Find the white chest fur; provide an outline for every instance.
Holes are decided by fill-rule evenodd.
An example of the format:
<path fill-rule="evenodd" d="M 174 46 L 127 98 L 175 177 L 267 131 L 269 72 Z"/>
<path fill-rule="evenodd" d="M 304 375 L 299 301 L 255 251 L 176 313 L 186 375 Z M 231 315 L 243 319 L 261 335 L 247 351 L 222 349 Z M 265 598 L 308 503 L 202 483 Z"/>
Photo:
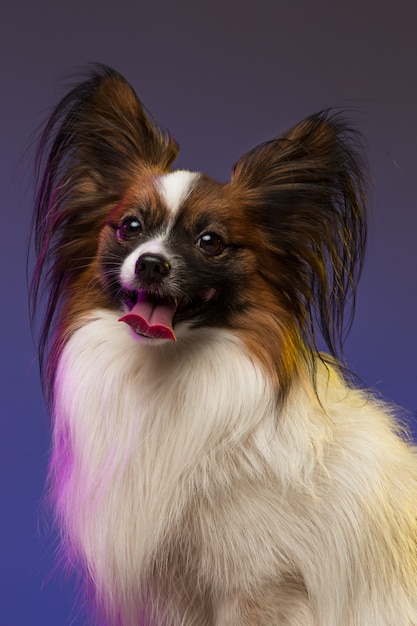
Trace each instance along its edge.
<path fill-rule="evenodd" d="M 273 391 L 233 336 L 225 332 L 194 331 L 192 340 L 155 346 L 141 345 L 124 324 L 120 324 L 112 313 L 99 311 L 73 335 L 64 350 L 57 372 L 54 441 L 55 470 L 59 483 L 58 509 L 67 532 L 67 540 L 84 559 L 96 580 L 109 574 L 122 579 L 127 574 L 138 580 L 172 527 L 176 527 L 191 499 L 203 496 L 208 504 L 218 489 L 233 492 L 235 477 L 264 472 L 263 446 L 267 449 L 267 430 L 273 438 L 275 404 Z M 225 471 L 215 465 L 219 457 L 233 458 L 233 450 L 239 450 L 239 468 L 234 461 Z M 240 451 L 258 430 L 258 449 L 241 457 Z"/>

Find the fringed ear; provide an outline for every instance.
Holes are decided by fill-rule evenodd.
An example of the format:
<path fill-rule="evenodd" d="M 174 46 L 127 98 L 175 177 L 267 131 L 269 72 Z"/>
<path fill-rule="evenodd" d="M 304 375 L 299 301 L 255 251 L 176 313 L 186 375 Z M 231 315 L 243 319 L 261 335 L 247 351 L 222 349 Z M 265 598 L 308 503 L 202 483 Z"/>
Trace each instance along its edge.
<path fill-rule="evenodd" d="M 178 146 L 170 135 L 165 135 L 146 115 L 142 105 L 131 87 L 121 75 L 106 66 L 98 65 L 88 80 L 78 85 L 66 95 L 53 111 L 42 134 L 36 163 L 38 187 L 36 207 L 41 225 L 41 236 L 45 228 L 45 219 L 67 208 L 60 217 L 60 222 L 71 216 L 70 206 L 65 204 L 68 199 L 76 197 L 81 199 L 81 207 L 90 204 L 98 205 L 116 200 L 126 191 L 135 175 L 144 167 L 150 166 L 166 172 L 178 153 Z M 56 225 L 54 219 L 50 227 Z M 75 202 L 75 211 L 79 205 Z"/>
<path fill-rule="evenodd" d="M 42 277 L 47 278 L 49 298 L 41 341 L 41 357 L 43 353 L 57 305 L 62 301 L 63 288 L 79 273 L 86 270 L 94 261 L 98 243 L 98 235 L 110 208 L 120 201 L 143 170 L 166 172 L 178 153 L 178 146 L 169 134 L 164 134 L 146 114 L 142 105 L 131 87 L 121 75 L 106 66 L 97 65 L 87 80 L 74 87 L 54 109 L 41 136 L 36 163 L 37 190 L 32 234 L 35 242 L 37 261 L 31 287 L 32 319 L 35 313 Z"/>
<path fill-rule="evenodd" d="M 368 168 L 363 158 L 362 137 L 338 116 L 323 112 L 307 119 L 279 138 L 259 146 L 241 158 L 234 168 L 232 183 L 238 190 L 255 229 L 260 229 L 265 248 L 265 257 L 259 265 L 259 272 L 277 289 L 310 348 L 317 349 L 317 325 L 332 355 L 340 357 L 343 353 L 343 338 L 352 323 L 356 286 L 362 268 L 366 238 L 366 204 L 365 191 L 368 175 Z M 351 306 L 349 316 L 345 317 L 345 304 L 351 296 Z"/>

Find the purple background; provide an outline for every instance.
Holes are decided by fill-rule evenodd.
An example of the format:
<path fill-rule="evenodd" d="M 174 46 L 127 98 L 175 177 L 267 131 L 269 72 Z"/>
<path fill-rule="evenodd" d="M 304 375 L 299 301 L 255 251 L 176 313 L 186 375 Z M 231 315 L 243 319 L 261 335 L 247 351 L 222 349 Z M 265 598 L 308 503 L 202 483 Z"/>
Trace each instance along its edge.
<path fill-rule="evenodd" d="M 0 120 L 1 294 L 1 479 L 2 483 L 0 621 L 8 626 L 38 626 L 84 625 L 84 619 L 73 610 L 72 586 L 55 576 L 47 580 L 53 561 L 53 547 L 39 511 L 49 443 L 48 422 L 40 391 L 35 350 L 28 323 L 25 270 L 26 248 L 31 208 L 30 147 L 27 151 L 28 137 L 65 89 L 59 79 L 87 61 L 100 61 L 114 66 L 130 80 L 141 98 L 160 123 L 170 129 L 182 145 L 177 165 L 206 172 L 225 181 L 235 160 L 248 149 L 272 137 L 318 109 L 334 104 L 352 110 L 357 124 L 367 137 L 375 182 L 368 258 L 359 293 L 356 319 L 346 347 L 351 366 L 369 384 L 408 410 L 412 423 L 416 416 L 417 342 L 416 150 L 417 142 L 417 40 L 415 32 L 415 0 L 345 2 L 300 0 L 228 0 L 162 2 L 75 0 L 66 4 L 43 0 L 15 0 L 2 7 L 0 21 L 1 79 Z"/>

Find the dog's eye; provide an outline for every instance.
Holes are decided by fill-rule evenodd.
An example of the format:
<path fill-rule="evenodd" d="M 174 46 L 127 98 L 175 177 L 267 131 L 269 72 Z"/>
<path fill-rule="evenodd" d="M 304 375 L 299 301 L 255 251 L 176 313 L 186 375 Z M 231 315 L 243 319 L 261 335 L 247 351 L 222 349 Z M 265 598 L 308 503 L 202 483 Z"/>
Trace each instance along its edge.
<path fill-rule="evenodd" d="M 123 240 L 130 240 L 135 238 L 139 236 L 142 232 L 142 226 L 138 219 L 134 217 L 127 217 L 122 223 L 117 232 L 118 237 Z"/>
<path fill-rule="evenodd" d="M 219 235 L 215 233 L 210 232 L 204 234 L 198 239 L 197 244 L 199 247 L 205 254 L 213 256 L 218 255 L 224 250 L 225 245 L 222 239 Z"/>

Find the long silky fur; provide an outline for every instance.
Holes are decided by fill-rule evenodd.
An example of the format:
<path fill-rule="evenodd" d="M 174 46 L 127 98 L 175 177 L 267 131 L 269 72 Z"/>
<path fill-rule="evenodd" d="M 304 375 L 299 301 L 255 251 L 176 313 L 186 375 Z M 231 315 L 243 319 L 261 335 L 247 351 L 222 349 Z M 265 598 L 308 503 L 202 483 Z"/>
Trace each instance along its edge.
<path fill-rule="evenodd" d="M 43 377 L 54 423 L 48 490 L 67 563 L 81 571 L 94 603 L 96 620 L 114 626 L 417 626 L 417 459 L 415 450 L 403 437 L 392 407 L 347 383 L 338 356 L 350 318 L 343 315 L 349 299 L 353 311 L 355 288 L 362 266 L 366 235 L 364 167 L 359 136 L 339 117 L 325 111 L 311 117 L 282 136 L 255 148 L 236 163 L 229 185 L 219 186 L 202 177 L 195 192 L 196 204 L 212 201 L 213 215 L 224 216 L 236 245 L 237 269 L 244 286 L 218 323 L 181 330 L 176 344 L 140 345 L 117 320 L 121 313 L 101 274 L 102 234 L 111 215 L 132 198 L 138 185 L 150 185 L 168 172 L 177 153 L 177 143 L 150 119 L 128 83 L 115 71 L 100 65 L 85 82 L 75 87 L 55 109 L 42 135 L 38 160 L 38 187 L 34 226 L 38 257 L 31 293 L 35 308 L 43 284 L 48 293 L 39 351 L 45 358 Z M 321 335 L 332 356 L 320 355 L 316 348 Z M 108 258 L 105 266 L 113 270 L 116 259 Z"/>

